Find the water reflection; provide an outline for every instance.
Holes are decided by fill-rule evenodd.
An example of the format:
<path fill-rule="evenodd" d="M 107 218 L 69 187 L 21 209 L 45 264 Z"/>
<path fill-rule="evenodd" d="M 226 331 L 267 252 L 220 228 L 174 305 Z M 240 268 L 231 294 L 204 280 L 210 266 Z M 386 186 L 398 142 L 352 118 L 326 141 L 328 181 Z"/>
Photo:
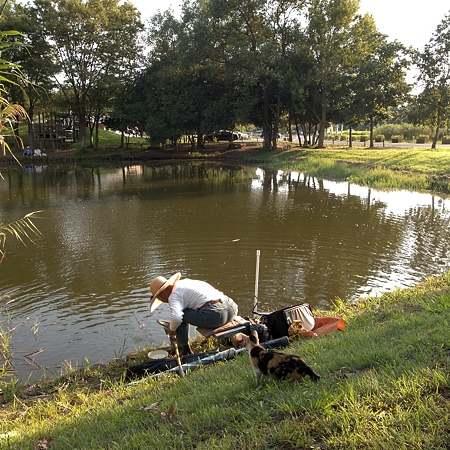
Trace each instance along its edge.
<path fill-rule="evenodd" d="M 450 218 L 444 197 L 408 192 L 382 192 L 343 183 L 321 180 L 301 174 L 242 167 L 173 164 L 156 166 L 138 165 L 120 168 L 65 168 L 56 170 L 44 167 L 39 170 L 10 173 L 0 185 L 0 221 L 11 222 L 31 211 L 43 210 L 38 225 L 44 236 L 26 248 L 9 238 L 7 258 L 0 267 L 0 294 L 12 301 L 8 306 L 16 324 L 29 318 L 14 334 L 14 348 L 19 369 L 25 372 L 31 367 L 29 360 L 40 366 L 59 366 L 65 359 L 82 362 L 85 356 L 92 362 L 109 360 L 120 352 L 162 342 L 166 337 L 154 320 L 168 316 L 163 306 L 151 318 L 148 309 L 150 279 L 157 275 L 169 276 L 178 270 L 186 277 L 204 279 L 227 293 L 239 304 L 241 315 L 251 315 L 254 295 L 256 249 L 261 251 L 259 283 L 259 309 L 267 311 L 304 301 L 321 308 L 327 308 L 336 297 L 348 299 L 415 284 L 431 274 L 441 273 L 449 267 Z"/>

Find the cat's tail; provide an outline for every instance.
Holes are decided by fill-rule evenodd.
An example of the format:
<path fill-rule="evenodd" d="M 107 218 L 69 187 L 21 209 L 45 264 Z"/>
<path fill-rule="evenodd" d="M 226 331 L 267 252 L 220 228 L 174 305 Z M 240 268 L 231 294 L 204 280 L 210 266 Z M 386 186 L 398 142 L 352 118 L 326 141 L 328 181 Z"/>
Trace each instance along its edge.
<path fill-rule="evenodd" d="M 310 370 L 309 375 L 314 382 L 318 382 L 321 378 L 321 376 L 314 371 L 314 370 L 310 368 Z"/>

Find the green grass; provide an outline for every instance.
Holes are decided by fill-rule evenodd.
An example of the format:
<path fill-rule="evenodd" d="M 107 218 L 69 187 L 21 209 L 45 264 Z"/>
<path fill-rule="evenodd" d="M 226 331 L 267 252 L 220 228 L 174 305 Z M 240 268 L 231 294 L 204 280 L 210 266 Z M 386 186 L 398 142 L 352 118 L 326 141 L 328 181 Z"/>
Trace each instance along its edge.
<path fill-rule="evenodd" d="M 279 153 L 275 160 L 281 161 L 290 161 L 294 163 L 296 159 L 314 157 L 318 159 L 329 159 L 354 163 L 366 164 L 374 166 L 382 166 L 389 169 L 394 170 L 408 171 L 416 173 L 439 175 L 450 174 L 450 149 L 444 148 L 433 149 L 413 148 L 400 149 L 396 148 L 374 149 L 349 149 L 329 148 L 331 149 L 307 150 L 287 150 Z"/>
<path fill-rule="evenodd" d="M 132 386 L 100 376 L 100 388 L 95 388 L 89 383 L 88 372 L 76 372 L 59 383 L 50 383 L 47 394 L 15 398 L 0 410 L 0 449 L 34 449 L 39 442 L 51 438 L 51 450 L 66 449 L 237 449 L 449 449 L 450 440 L 450 273 L 440 278 L 432 278 L 413 289 L 399 290 L 376 298 L 362 299 L 354 303 L 337 299 L 333 311 L 323 312 L 315 311 L 316 315 L 330 315 L 344 317 L 348 329 L 320 338 L 294 341 L 285 351 L 299 354 L 323 376 L 319 382 L 264 382 L 257 390 L 247 355 L 188 373 L 185 378 L 169 376 Z"/>
<path fill-rule="evenodd" d="M 99 141 L 99 148 L 107 146 L 119 146 L 121 143 L 121 135 L 108 130 L 98 129 Z M 135 137 L 130 137 L 129 142 L 130 146 L 135 146 L 139 147 L 144 146 L 148 146 L 148 142 L 145 138 Z M 19 129 L 20 136 L 23 140 L 25 148 L 29 144 L 28 131 L 26 126 L 21 126 Z M 67 144 L 66 148 L 60 149 L 61 151 L 78 150 L 80 149 L 80 142 L 75 142 L 71 144 Z M 85 142 L 87 147 L 89 144 L 89 130 L 87 130 Z M 40 141 L 36 140 L 34 145 L 38 146 Z M 11 141 L 12 148 L 14 146 L 13 141 Z M 126 146 L 126 139 L 124 144 Z M 15 148 L 14 151 L 18 151 Z M 95 137 L 95 131 L 94 134 Z"/>
<path fill-rule="evenodd" d="M 120 134 L 114 133 L 110 131 L 104 130 L 99 129 L 99 148 L 107 146 L 119 146 L 121 143 L 121 138 Z M 133 137 L 129 139 L 129 145 L 138 147 L 143 146 L 148 146 L 148 141 L 144 138 L 137 137 Z M 68 147 L 73 150 L 78 150 L 81 145 L 77 142 L 72 144 Z M 89 139 L 87 134 L 86 140 L 86 144 L 89 145 Z M 126 141 L 125 139 L 124 145 L 126 145 Z"/>
<path fill-rule="evenodd" d="M 262 151 L 260 156 L 267 159 L 267 163 L 272 167 L 283 167 L 289 170 L 299 171 L 312 176 L 330 179 L 338 181 L 347 180 L 353 183 L 380 189 L 403 189 L 430 190 L 450 193 L 450 150 L 445 149 L 429 150 L 411 148 L 407 149 L 362 150 L 358 149 L 353 150 L 343 149 L 307 150 L 291 149 L 274 154 L 270 157 Z"/>

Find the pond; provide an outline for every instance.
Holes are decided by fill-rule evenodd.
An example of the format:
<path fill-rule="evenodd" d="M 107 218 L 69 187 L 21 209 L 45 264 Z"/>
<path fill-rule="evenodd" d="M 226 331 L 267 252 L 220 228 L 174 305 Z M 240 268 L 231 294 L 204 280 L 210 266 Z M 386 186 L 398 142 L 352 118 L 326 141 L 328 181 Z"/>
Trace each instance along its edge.
<path fill-rule="evenodd" d="M 152 316 L 149 311 L 149 282 L 157 275 L 168 277 L 179 271 L 185 277 L 203 279 L 223 291 L 238 303 L 241 315 L 251 316 L 257 286 L 259 311 L 271 311 L 302 302 L 327 310 L 336 298 L 350 301 L 361 296 L 375 295 L 401 287 L 413 286 L 433 274 L 441 274 L 450 267 L 450 215 L 447 198 L 434 194 L 403 191 L 384 192 L 350 184 L 319 179 L 300 174 L 256 168 L 200 164 L 177 164 L 153 166 L 139 165 L 109 168 L 70 168 L 30 167 L 22 172 L 3 173 L 5 179 L 0 181 L 0 222 L 9 223 L 32 211 L 41 211 L 35 222 L 42 235 L 25 246 L 8 236 L 6 257 L 0 267 L 0 294 L 2 327 L 14 327 L 12 347 L 15 368 L 19 377 L 40 376 L 44 367 L 47 374 L 57 374 L 68 365 L 104 362 L 136 349 L 169 342 L 156 320 L 168 318 L 168 305 L 162 305 Z M 256 253 L 260 250 L 259 272 L 256 271 Z"/>

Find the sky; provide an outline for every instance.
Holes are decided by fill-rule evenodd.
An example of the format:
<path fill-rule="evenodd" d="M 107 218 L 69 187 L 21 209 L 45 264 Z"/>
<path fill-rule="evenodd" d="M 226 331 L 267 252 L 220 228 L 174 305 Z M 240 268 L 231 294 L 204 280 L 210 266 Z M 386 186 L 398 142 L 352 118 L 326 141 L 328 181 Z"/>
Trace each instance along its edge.
<path fill-rule="evenodd" d="M 426 3 L 414 2 L 410 0 L 360 0 L 360 14 L 368 13 L 372 15 L 379 31 L 384 34 L 388 35 L 389 40 L 397 40 L 407 46 L 412 46 L 421 50 L 428 42 L 432 34 L 445 15 L 450 12 L 450 2 L 447 0 L 427 0 Z M 142 14 L 142 19 L 149 19 L 158 9 L 165 12 L 171 5 L 175 12 L 180 10 L 181 0 L 130 0 Z"/>

